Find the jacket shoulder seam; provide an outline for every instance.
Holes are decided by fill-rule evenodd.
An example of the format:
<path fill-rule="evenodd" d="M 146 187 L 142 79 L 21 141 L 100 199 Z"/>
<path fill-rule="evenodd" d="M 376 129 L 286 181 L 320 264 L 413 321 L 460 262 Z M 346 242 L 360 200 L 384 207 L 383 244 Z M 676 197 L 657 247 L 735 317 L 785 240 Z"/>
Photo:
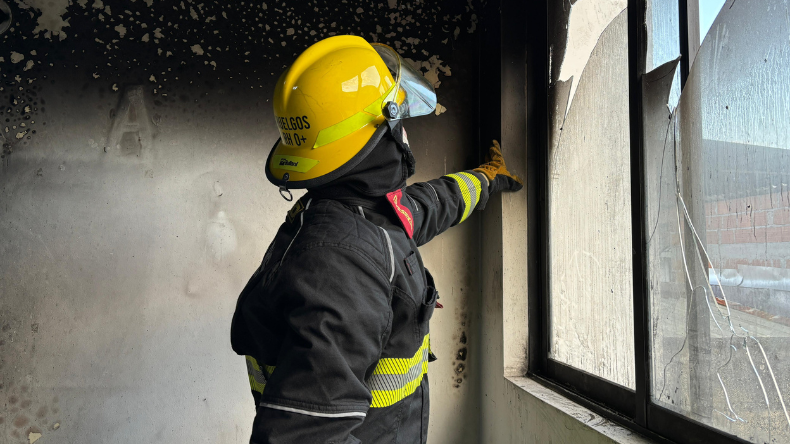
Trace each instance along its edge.
<path fill-rule="evenodd" d="M 372 264 L 381 277 L 387 284 L 389 287 L 389 278 L 379 265 L 376 260 L 363 250 L 353 245 L 344 243 L 319 241 L 320 242 L 311 242 L 303 245 L 290 256 L 292 259 L 293 257 L 311 250 L 323 248 L 340 248 L 354 253 L 366 260 L 368 262 Z"/>

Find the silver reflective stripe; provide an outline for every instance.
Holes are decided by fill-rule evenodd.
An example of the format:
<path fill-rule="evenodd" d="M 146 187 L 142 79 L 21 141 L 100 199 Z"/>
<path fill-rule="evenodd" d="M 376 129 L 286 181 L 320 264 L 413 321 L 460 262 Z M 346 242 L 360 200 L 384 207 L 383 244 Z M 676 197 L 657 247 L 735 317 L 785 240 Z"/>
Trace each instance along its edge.
<path fill-rule="evenodd" d="M 382 229 L 384 228 L 379 227 L 382 231 L 384 234 L 386 238 L 389 250 L 389 253 L 391 265 L 391 275 L 389 279 L 390 283 L 391 283 L 394 277 L 395 268 L 394 267 L 394 255 L 390 237 L 386 230 Z"/>
<path fill-rule="evenodd" d="M 426 182 L 426 186 L 427 185 L 430 187 L 434 194 L 436 198 L 436 201 L 438 204 L 439 200 L 438 194 L 435 189 L 430 183 Z"/>
<path fill-rule="evenodd" d="M 358 206 L 359 213 L 364 219 L 365 217 L 365 215 L 363 210 L 361 206 Z"/>
<path fill-rule="evenodd" d="M 301 230 L 301 229 L 303 225 L 304 211 L 305 213 L 309 207 L 312 200 L 312 199 L 313 198 L 309 199 L 306 205 L 304 210 L 301 212 L 300 217 L 300 226 L 296 233 L 289 244 L 282 257 L 280 261 L 280 265 L 281 265 L 289 250 L 291 246 Z"/>
<path fill-rule="evenodd" d="M 331 413 L 324 413 L 305 410 L 261 402 L 259 406 L 267 408 L 301 414 L 309 416 L 331 418 L 356 417 L 366 417 L 366 412 L 353 412 Z"/>
<path fill-rule="evenodd" d="M 420 209 L 419 207 L 413 198 L 407 193 L 405 193 L 405 195 L 409 200 L 412 204 L 414 208 L 414 212 L 416 213 L 420 211 Z"/>
<path fill-rule="evenodd" d="M 477 202 L 480 192 L 477 185 L 475 184 L 467 174 L 462 173 L 452 174 L 452 177 L 459 178 L 465 183 L 468 188 L 470 199 L 470 210 L 476 208 Z"/>
<path fill-rule="evenodd" d="M 404 374 L 373 374 L 366 382 L 370 390 L 389 391 L 400 389 L 404 387 L 410 382 L 420 377 L 423 372 L 423 365 L 428 359 L 429 349 L 426 347 L 423 351 L 421 360 L 417 362 Z"/>
<path fill-rule="evenodd" d="M 248 359 L 246 362 L 248 374 L 254 378 L 255 382 L 263 386 L 267 383 L 267 379 L 261 370 L 255 369 L 253 363 Z"/>

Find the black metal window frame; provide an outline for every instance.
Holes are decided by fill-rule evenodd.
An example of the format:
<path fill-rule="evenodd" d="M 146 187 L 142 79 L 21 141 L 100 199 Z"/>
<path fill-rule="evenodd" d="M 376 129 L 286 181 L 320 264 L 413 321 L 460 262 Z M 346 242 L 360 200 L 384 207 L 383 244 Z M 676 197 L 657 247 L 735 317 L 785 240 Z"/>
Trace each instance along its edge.
<path fill-rule="evenodd" d="M 726 444 L 747 442 L 653 403 L 650 394 L 650 348 L 646 237 L 645 228 L 642 97 L 641 77 L 644 73 L 647 36 L 645 21 L 647 0 L 628 0 L 628 48 L 632 241 L 634 335 L 635 343 L 635 390 L 628 389 L 586 372 L 549 358 L 550 319 L 549 260 L 550 251 L 548 178 L 549 122 L 548 92 L 549 88 L 549 2 L 524 2 L 517 0 L 502 0 L 500 12 L 502 54 L 513 52 L 510 47 L 524 45 L 526 68 L 523 80 L 526 84 L 526 110 L 512 110 L 525 115 L 528 170 L 527 183 L 528 200 L 529 348 L 529 375 L 539 382 L 597 413 L 656 441 L 689 444 L 717 442 Z M 681 85 L 685 85 L 690 66 L 690 54 L 698 50 L 689 46 L 689 29 L 697 30 L 698 24 L 689 24 L 689 0 L 678 0 L 680 13 Z M 501 92 L 518 87 L 507 83 L 521 79 L 502 76 Z M 514 41 L 513 36 L 524 38 L 527 42 Z M 502 66 L 513 62 L 502 58 Z M 508 112 L 503 105 L 502 114 Z"/>

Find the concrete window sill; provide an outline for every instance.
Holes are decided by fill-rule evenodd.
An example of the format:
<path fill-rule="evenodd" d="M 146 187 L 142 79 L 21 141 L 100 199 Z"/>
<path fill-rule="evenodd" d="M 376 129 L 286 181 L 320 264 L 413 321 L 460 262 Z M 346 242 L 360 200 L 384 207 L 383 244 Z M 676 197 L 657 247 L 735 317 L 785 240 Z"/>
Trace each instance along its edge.
<path fill-rule="evenodd" d="M 605 418 L 545 387 L 529 377 L 506 377 L 507 381 L 514 386 L 513 389 L 518 390 L 527 398 L 526 403 L 532 406 L 540 417 L 552 418 L 551 427 L 566 429 L 552 435 L 569 437 L 574 436 L 580 440 L 571 442 L 598 443 L 636 444 L 651 444 L 655 442 Z M 558 417 L 563 419 L 557 422 Z"/>

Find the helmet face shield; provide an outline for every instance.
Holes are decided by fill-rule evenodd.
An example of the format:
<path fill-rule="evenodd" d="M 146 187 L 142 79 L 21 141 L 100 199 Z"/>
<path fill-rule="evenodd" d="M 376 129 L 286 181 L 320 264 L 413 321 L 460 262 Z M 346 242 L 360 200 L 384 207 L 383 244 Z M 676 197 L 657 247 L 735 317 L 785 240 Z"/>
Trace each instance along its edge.
<path fill-rule="evenodd" d="M 381 57 L 395 78 L 395 86 L 382 103 L 383 107 L 392 106 L 391 110 L 383 113 L 388 120 L 397 120 L 430 114 L 435 110 L 437 102 L 436 94 L 433 85 L 429 83 L 421 73 L 415 70 L 391 47 L 381 44 L 373 43 L 373 47 Z M 389 105 L 393 101 L 395 106 Z"/>

